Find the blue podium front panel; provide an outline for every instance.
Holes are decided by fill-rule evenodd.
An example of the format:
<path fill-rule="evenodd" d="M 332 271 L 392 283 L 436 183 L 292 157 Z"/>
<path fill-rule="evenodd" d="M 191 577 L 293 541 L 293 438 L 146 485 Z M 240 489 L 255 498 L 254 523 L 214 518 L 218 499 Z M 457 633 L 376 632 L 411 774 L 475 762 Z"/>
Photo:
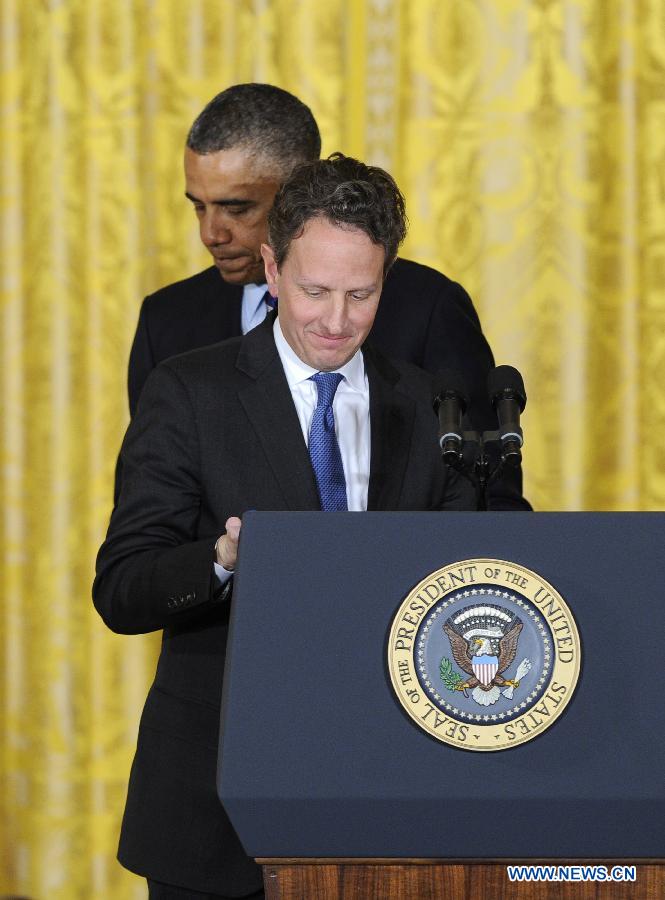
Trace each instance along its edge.
<path fill-rule="evenodd" d="M 271 857 L 665 857 L 665 701 L 662 684 L 665 667 L 665 592 L 661 578 L 664 514 L 499 513 L 250 513 L 244 517 L 223 697 L 218 791 L 249 855 Z M 387 668 L 386 643 L 394 613 L 413 586 L 435 570 L 464 559 L 489 557 L 524 565 L 555 586 L 574 614 L 582 641 L 582 669 L 577 689 L 565 712 L 547 731 L 529 743 L 494 753 L 467 752 L 437 741 L 413 724 L 394 695 Z"/>

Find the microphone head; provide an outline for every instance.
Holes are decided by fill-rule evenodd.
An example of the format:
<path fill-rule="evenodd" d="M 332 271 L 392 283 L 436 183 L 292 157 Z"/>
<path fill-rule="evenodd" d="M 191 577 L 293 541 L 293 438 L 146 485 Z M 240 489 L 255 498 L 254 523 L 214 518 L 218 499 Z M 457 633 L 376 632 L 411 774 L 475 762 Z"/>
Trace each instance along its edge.
<path fill-rule="evenodd" d="M 523 380 L 521 375 L 517 369 L 508 365 L 503 365 L 495 368 L 489 372 L 487 381 L 488 391 L 492 406 L 496 407 L 497 402 L 502 399 L 513 399 L 518 403 L 521 413 L 524 409 L 527 399 Z"/>
<path fill-rule="evenodd" d="M 450 369 L 442 369 L 435 374 L 434 379 L 434 387 L 433 408 L 436 413 L 442 400 L 447 399 L 456 399 L 459 404 L 461 413 L 464 414 L 468 406 L 468 399 L 464 382 L 460 375 L 456 372 Z"/>

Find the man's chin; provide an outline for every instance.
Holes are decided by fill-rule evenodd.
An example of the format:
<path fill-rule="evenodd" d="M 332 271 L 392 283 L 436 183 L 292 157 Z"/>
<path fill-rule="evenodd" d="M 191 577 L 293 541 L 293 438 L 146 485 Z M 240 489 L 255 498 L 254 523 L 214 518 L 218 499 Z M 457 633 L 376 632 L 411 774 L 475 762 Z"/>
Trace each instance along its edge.
<path fill-rule="evenodd" d="M 309 359 L 303 360 L 317 370 L 323 372 L 336 370 L 344 366 L 354 355 L 358 347 L 351 345 L 346 347 L 324 352 L 319 349 L 318 352 L 308 354 Z"/>
<path fill-rule="evenodd" d="M 214 261 L 215 266 L 224 281 L 233 285 L 242 285 L 254 283 L 260 284 L 265 282 L 265 270 L 261 267 L 236 269 L 218 261 Z"/>

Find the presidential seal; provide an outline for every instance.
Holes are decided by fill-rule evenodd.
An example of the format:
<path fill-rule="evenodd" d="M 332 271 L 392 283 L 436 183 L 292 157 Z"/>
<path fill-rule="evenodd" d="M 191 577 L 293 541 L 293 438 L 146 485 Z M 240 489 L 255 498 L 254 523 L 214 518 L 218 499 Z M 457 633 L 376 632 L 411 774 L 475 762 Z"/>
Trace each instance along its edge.
<path fill-rule="evenodd" d="M 485 751 L 503 750 L 527 742 L 548 729 L 563 712 L 571 698 L 580 672 L 580 642 L 575 620 L 561 595 L 538 574 L 520 565 L 496 559 L 471 559 L 449 565 L 424 578 L 406 597 L 394 617 L 388 640 L 388 666 L 393 687 L 402 706 L 419 727 L 439 740 L 462 749 Z"/>

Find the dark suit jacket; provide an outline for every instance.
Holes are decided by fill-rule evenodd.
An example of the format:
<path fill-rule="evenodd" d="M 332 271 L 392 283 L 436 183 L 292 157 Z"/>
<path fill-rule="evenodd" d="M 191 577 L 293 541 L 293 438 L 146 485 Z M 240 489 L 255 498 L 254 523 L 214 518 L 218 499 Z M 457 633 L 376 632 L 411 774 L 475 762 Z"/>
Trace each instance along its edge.
<path fill-rule="evenodd" d="M 119 858 L 129 869 L 161 881 L 228 895 L 247 893 L 260 885 L 260 871 L 244 854 L 215 794 L 215 770 L 221 688 L 229 614 L 229 589 L 220 590 L 213 574 L 213 545 L 229 515 L 242 515 L 245 510 L 319 510 L 314 474 L 291 395 L 274 343 L 271 317 L 247 336 L 177 357 L 157 367 L 148 380 L 122 447 L 123 476 L 119 500 L 99 556 L 93 595 L 97 609 L 110 629 L 129 634 L 163 629 L 163 644 L 155 678 L 143 714 L 123 825 Z M 367 348 L 364 352 L 370 389 L 371 455 L 368 507 L 375 510 L 472 509 L 474 496 L 466 481 L 442 467 L 436 440 L 436 420 L 431 411 L 431 378 L 408 364 L 393 364 Z"/>
<path fill-rule="evenodd" d="M 497 429 L 497 422 L 487 397 L 487 376 L 494 363 L 491 350 L 482 332 L 477 314 L 470 298 L 463 287 L 429 267 L 398 258 L 386 277 L 370 341 L 389 357 L 410 362 L 432 373 L 448 367 L 461 375 L 469 396 L 469 420 L 480 431 Z M 145 380 L 156 364 L 173 355 L 240 335 L 242 287 L 225 283 L 214 266 L 198 274 L 162 289 L 144 299 L 130 356 L 128 382 L 130 411 L 133 416 Z M 522 495 L 521 471 L 513 470 L 502 475 L 490 488 L 490 509 L 531 509 Z"/>

